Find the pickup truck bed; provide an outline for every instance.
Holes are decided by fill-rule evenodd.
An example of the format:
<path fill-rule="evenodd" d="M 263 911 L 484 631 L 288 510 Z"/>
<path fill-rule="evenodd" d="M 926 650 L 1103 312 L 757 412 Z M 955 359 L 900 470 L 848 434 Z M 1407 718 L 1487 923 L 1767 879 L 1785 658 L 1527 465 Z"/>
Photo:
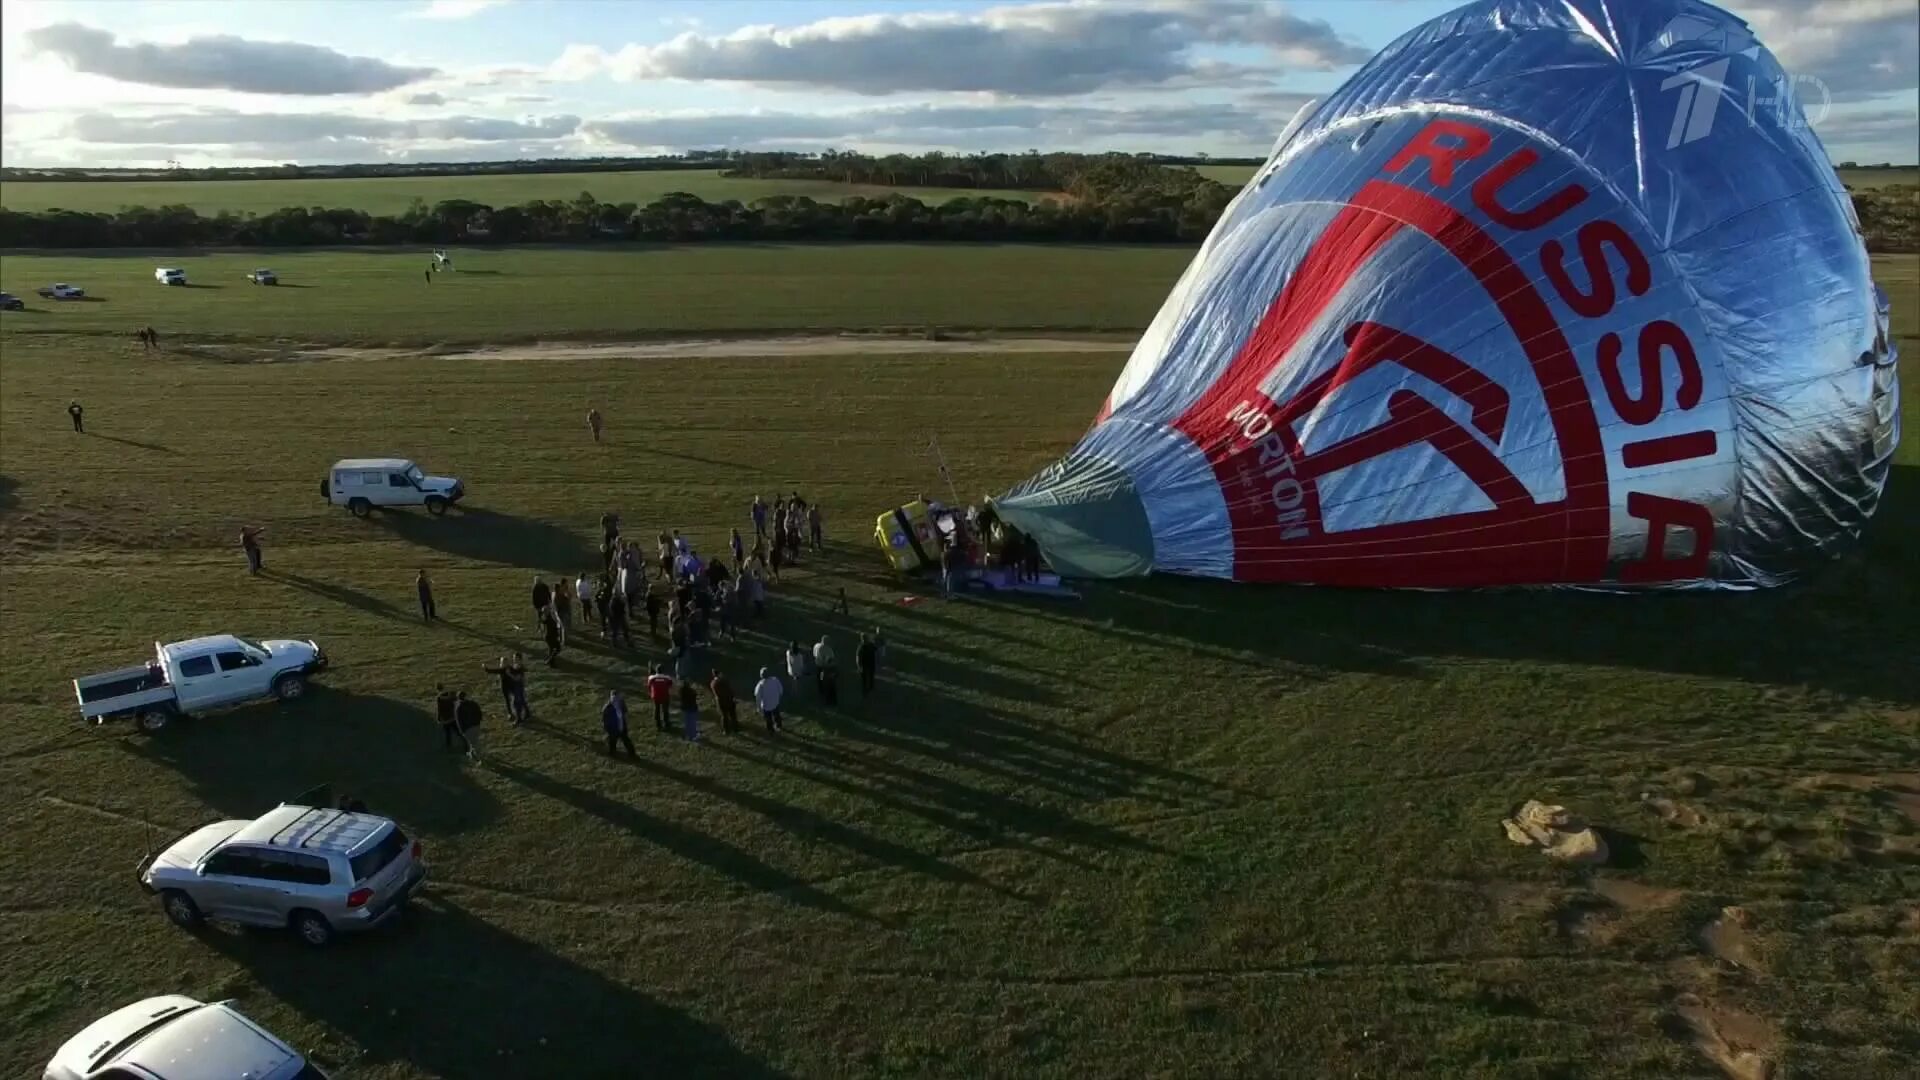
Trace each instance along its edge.
<path fill-rule="evenodd" d="M 163 672 L 157 671 L 150 665 L 140 665 L 74 680 L 79 699 L 82 706 L 105 700 L 166 687 L 167 683 Z"/>

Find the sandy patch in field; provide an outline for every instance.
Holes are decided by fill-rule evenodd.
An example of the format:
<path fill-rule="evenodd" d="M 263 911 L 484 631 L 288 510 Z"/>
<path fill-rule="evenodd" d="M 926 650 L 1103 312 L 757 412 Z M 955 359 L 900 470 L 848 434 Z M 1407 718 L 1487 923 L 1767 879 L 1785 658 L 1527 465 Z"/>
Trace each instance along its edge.
<path fill-rule="evenodd" d="M 1779 1036 L 1772 1023 L 1728 1005 L 1687 993 L 1678 999 L 1675 1010 L 1692 1034 L 1695 1047 L 1733 1080 L 1768 1080 L 1774 1073 L 1773 1056 L 1778 1052 Z"/>

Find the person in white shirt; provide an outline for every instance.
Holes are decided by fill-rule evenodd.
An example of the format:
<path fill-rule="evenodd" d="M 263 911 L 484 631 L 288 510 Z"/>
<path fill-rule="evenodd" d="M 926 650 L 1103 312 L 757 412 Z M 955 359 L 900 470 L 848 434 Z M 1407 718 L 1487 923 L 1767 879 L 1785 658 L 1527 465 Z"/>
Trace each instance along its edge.
<path fill-rule="evenodd" d="M 583 618 L 592 617 L 595 612 L 593 587 L 587 576 L 583 573 L 578 576 L 574 585 L 575 594 L 578 599 Z"/>
<path fill-rule="evenodd" d="M 797 685 L 808 675 L 809 655 L 796 641 L 790 643 L 789 647 L 786 653 L 786 664 L 789 677 L 795 679 Z"/>
<path fill-rule="evenodd" d="M 762 667 L 759 673 L 759 679 L 754 689 L 755 702 L 762 715 L 769 733 L 785 730 L 780 710 L 785 689 L 779 678 L 768 668 Z"/>
<path fill-rule="evenodd" d="M 827 637 L 823 636 L 813 649 L 813 657 L 816 669 L 817 688 L 823 703 L 830 705 L 837 704 L 837 658 Z"/>

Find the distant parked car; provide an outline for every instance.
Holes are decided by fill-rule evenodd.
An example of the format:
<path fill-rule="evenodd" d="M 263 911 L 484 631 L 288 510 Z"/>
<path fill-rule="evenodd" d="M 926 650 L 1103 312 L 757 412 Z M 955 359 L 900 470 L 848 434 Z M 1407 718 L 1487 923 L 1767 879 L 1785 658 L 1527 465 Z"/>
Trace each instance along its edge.
<path fill-rule="evenodd" d="M 92 1023 L 62 1045 L 44 1072 L 45 1080 L 163 1080 L 170 1077 L 246 1077 L 255 1080 L 326 1080 L 326 1075 L 296 1051 L 232 1007 L 231 1002 L 204 1003 L 178 994 L 149 998 L 120 1009 Z"/>
<path fill-rule="evenodd" d="M 154 275 L 156 281 L 165 285 L 185 286 L 188 282 L 184 268 L 155 268 Z"/>
<path fill-rule="evenodd" d="M 253 821 L 229 820 L 206 825 L 179 839 L 158 855 L 143 859 L 136 873 L 143 889 L 159 897 L 166 917 L 183 928 L 194 929 L 208 918 L 294 931 L 306 944 L 318 948 L 330 944 L 337 933 L 371 929 L 398 914 L 427 876 L 419 841 L 410 840 L 393 820 L 370 813 L 284 803 Z"/>
<path fill-rule="evenodd" d="M 261 268 L 251 271 L 248 275 L 248 280 L 252 283 L 258 285 L 277 285 L 277 275 L 273 270 Z"/>
<path fill-rule="evenodd" d="M 319 487 L 331 504 L 346 506 L 354 516 L 364 518 L 376 507 L 423 505 L 430 514 L 439 516 L 464 496 L 464 486 L 458 478 L 426 475 L 413 461 L 397 458 L 347 459 L 336 462 Z"/>
<path fill-rule="evenodd" d="M 22 299 L 10 293 L 0 292 L 0 310 L 23 310 L 25 306 Z"/>
<path fill-rule="evenodd" d="M 84 290 L 79 287 L 64 283 L 56 283 L 50 286 L 41 288 L 37 291 L 40 296 L 44 298 L 59 300 L 79 299 L 85 296 Z"/>

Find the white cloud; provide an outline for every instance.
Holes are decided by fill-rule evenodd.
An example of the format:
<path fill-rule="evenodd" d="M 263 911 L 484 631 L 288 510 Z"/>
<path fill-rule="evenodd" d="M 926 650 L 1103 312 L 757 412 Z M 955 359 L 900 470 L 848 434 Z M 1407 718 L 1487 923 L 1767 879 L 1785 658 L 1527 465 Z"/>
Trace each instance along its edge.
<path fill-rule="evenodd" d="M 422 92 L 408 95 L 404 100 L 405 104 L 417 106 L 441 106 L 446 104 L 448 99 L 442 94 L 437 92 Z"/>
<path fill-rule="evenodd" d="M 175 88 L 219 89 L 251 93 L 322 96 L 373 93 L 393 89 L 436 74 L 432 68 L 398 66 L 375 58 L 351 56 L 327 48 L 297 43 L 260 41 L 225 35 L 193 37 L 180 44 L 120 43 L 111 32 L 69 21 L 29 30 L 24 37 L 32 50 L 59 58 L 72 70 L 129 83 Z"/>
<path fill-rule="evenodd" d="M 405 14 L 406 18 L 441 20 L 454 20 L 467 18 L 486 10 L 506 4 L 510 0 L 431 0 L 424 8 Z"/>
<path fill-rule="evenodd" d="M 200 147 L 238 145 L 261 146 L 311 143 L 328 140 L 374 140 L 386 143 L 423 142 L 511 142 L 521 140 L 550 140 L 572 135 L 580 126 L 579 116 L 559 115 L 519 120 L 464 115 L 424 119 L 392 119 L 343 113 L 258 113 L 214 110 L 194 112 L 133 115 L 118 113 L 84 113 L 71 119 L 64 134 L 80 143 Z"/>
<path fill-rule="evenodd" d="M 1789 71 L 1803 80 L 1795 89 L 1804 102 L 1816 100 L 1823 92 L 1836 101 L 1858 100 L 1888 94 L 1904 94 L 1909 105 L 1920 86 L 1920 11 L 1912 0 L 1800 0 L 1746 0 L 1733 6 Z"/>
<path fill-rule="evenodd" d="M 977 13 L 909 13 L 830 18 L 791 28 L 752 25 L 722 36 L 686 32 L 660 45 L 628 45 L 611 53 L 591 45 L 571 45 L 552 67 L 557 78 L 581 78 L 604 72 L 622 80 L 672 79 L 815 87 L 875 95 L 912 91 L 987 92 L 1034 96 L 1072 95 L 1114 86 L 1160 86 L 1196 80 L 1208 71 L 1192 50 L 1205 45 L 1260 46 L 1284 67 L 1329 70 L 1365 60 L 1371 51 L 1340 36 L 1328 23 L 1293 15 L 1262 0 L 1217 0 L 1199 5 L 1167 0 L 1129 0 L 1098 4 L 1075 0 L 993 8 Z"/>

